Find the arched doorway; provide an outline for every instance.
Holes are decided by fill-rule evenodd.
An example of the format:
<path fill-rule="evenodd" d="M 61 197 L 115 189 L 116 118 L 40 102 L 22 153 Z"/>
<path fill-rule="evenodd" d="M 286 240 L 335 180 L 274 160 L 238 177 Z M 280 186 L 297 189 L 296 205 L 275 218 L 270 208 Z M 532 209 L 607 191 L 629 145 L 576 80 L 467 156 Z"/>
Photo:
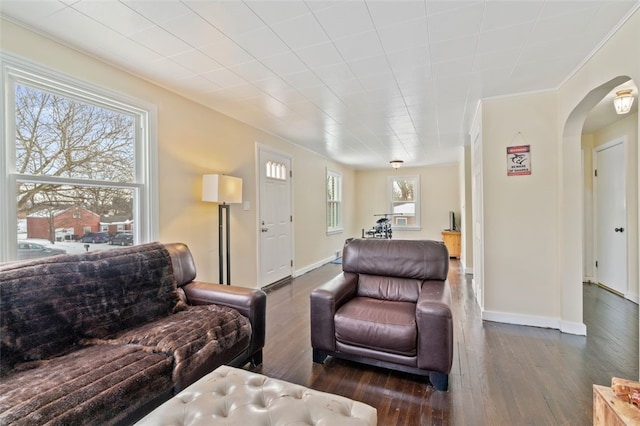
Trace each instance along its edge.
<path fill-rule="evenodd" d="M 629 76 L 619 76 L 608 81 L 588 92 L 569 115 L 563 129 L 561 155 L 561 171 L 562 181 L 561 188 L 560 217 L 561 233 L 560 237 L 561 299 L 562 324 L 561 329 L 570 333 L 585 335 L 587 331 L 583 321 L 583 309 L 582 304 L 575 301 L 582 301 L 583 255 L 583 174 L 581 156 L 581 139 L 583 126 L 589 112 L 609 93 L 618 86 L 630 80 Z"/>

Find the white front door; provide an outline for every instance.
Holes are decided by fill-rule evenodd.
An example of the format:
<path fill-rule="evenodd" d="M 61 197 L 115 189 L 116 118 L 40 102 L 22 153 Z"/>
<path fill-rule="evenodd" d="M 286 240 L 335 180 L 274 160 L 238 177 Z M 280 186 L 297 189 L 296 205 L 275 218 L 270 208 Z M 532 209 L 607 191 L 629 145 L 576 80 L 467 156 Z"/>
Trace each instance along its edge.
<path fill-rule="evenodd" d="M 602 284 L 624 295 L 627 295 L 627 243 L 626 204 L 625 166 L 625 148 L 622 140 L 596 149 L 595 164 L 597 175 L 594 180 L 596 187 L 596 230 L 595 234 L 597 250 L 597 280 Z"/>
<path fill-rule="evenodd" d="M 260 288 L 292 275 L 292 223 L 291 190 L 291 158 L 277 153 L 260 148 L 259 153 L 259 217 L 260 251 L 259 255 L 260 271 Z"/>

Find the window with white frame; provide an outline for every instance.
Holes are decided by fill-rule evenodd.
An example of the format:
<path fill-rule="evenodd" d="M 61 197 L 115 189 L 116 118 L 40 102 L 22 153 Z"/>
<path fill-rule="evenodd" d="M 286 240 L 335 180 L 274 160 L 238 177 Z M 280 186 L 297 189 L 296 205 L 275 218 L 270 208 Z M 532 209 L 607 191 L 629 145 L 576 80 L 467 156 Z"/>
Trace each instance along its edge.
<path fill-rule="evenodd" d="M 420 197 L 419 176 L 414 176 L 392 176 L 388 178 L 389 196 L 389 201 L 391 216 L 391 221 L 393 228 L 407 230 L 420 230 Z"/>
<path fill-rule="evenodd" d="M 2 54 L 3 98 L 5 102 L 2 117 L 4 128 L 0 153 L 0 175 L 7 184 L 1 186 L 0 235 L 6 236 L 0 242 L 0 260 L 19 258 L 16 248 L 18 239 L 31 238 L 47 240 L 52 244 L 65 240 L 78 240 L 84 233 L 101 231 L 109 227 L 100 221 L 100 216 L 125 216 L 136 224 L 135 242 L 151 241 L 157 236 L 155 120 L 155 107 L 70 78 L 10 55 Z M 26 220 L 26 228 L 17 233 L 15 223 Z M 76 247 L 69 244 L 66 252 L 73 253 Z M 81 209 L 94 214 L 78 214 Z M 77 252 L 86 251 L 79 243 Z"/>
<path fill-rule="evenodd" d="M 342 216 L 342 174 L 333 171 L 327 170 L 326 178 L 327 186 L 327 233 L 335 233 L 343 231 Z"/>

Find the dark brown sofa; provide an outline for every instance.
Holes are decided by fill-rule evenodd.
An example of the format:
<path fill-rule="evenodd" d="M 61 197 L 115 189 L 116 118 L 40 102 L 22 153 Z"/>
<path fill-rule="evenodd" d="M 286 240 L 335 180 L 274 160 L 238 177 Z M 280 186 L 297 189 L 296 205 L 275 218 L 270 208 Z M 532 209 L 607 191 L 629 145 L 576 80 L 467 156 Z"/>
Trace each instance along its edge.
<path fill-rule="evenodd" d="M 163 401 L 222 364 L 239 366 L 248 363 L 261 364 L 265 334 L 266 294 L 260 290 L 195 282 L 196 270 L 189 249 L 183 244 L 152 243 L 126 248 L 45 258 L 32 261 L 0 264 L 0 338 L 0 425 L 60 424 L 65 425 L 128 424 L 145 414 Z"/>
<path fill-rule="evenodd" d="M 323 363 L 327 355 L 429 377 L 434 387 L 439 390 L 446 390 L 453 357 L 453 327 L 450 288 L 446 280 L 449 266 L 448 252 L 443 243 L 432 241 L 353 239 L 346 242 L 343 251 L 343 273 L 315 289 L 310 295 L 311 335 L 314 362 Z"/>

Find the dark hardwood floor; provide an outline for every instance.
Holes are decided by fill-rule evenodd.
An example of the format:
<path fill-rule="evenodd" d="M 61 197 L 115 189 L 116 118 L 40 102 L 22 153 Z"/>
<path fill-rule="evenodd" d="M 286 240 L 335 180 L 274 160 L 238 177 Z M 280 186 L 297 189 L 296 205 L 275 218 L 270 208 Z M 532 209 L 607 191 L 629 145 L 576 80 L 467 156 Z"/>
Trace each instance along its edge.
<path fill-rule="evenodd" d="M 592 425 L 592 383 L 610 385 L 611 377 L 638 379 L 638 306 L 595 285 L 584 284 L 584 310 L 588 336 L 575 336 L 548 329 L 483 322 L 472 293 L 470 279 L 461 274 L 458 261 L 452 260 L 449 276 L 454 302 L 455 338 L 454 359 L 448 392 L 437 392 L 422 378 L 331 358 L 323 365 L 313 364 L 310 342 L 309 317 L 309 294 L 313 288 L 341 272 L 341 265 L 328 264 L 295 279 L 291 282 L 270 292 L 267 301 L 267 338 L 263 364 L 255 370 L 266 375 L 365 402 L 378 409 L 378 425 Z"/>

